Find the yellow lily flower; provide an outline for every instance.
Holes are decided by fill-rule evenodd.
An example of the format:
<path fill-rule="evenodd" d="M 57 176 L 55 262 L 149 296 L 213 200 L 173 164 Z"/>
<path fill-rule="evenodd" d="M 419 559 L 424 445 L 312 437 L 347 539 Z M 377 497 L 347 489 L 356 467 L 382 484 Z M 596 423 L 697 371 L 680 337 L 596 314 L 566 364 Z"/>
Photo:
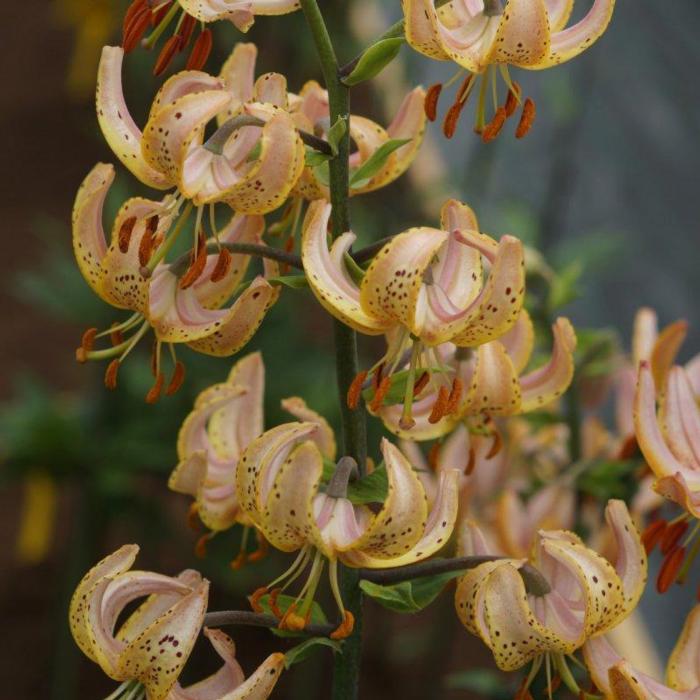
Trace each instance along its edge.
<path fill-rule="evenodd" d="M 142 685 L 148 700 L 162 700 L 169 696 L 188 657 L 201 628 L 207 606 L 209 584 L 196 571 L 187 570 L 174 577 L 143 571 L 130 571 L 139 549 L 137 545 L 126 545 L 101 561 L 82 578 L 71 599 L 69 617 L 73 637 L 83 653 L 99 665 L 108 676 L 117 681 L 136 681 Z M 120 615 L 129 603 L 146 596 L 147 600 L 129 616 L 116 633 L 114 629 Z"/>
<path fill-rule="evenodd" d="M 406 40 L 417 51 L 433 59 L 456 62 L 468 74 L 445 121 L 444 132 L 449 138 L 454 132 L 457 119 L 480 77 L 479 99 L 477 108 L 476 129 L 485 141 L 490 141 L 498 135 L 508 117 L 515 112 L 522 97 L 520 87 L 510 79 L 509 66 L 531 70 L 540 70 L 563 63 L 577 56 L 592 45 L 605 31 L 612 16 L 615 0 L 596 0 L 585 16 L 573 25 L 567 26 L 575 0 L 506 0 L 505 7 L 503 0 L 455 0 L 437 9 L 435 0 L 403 0 Z M 535 115 L 534 102 L 528 98 L 523 104 L 523 112 L 515 135 L 520 138 L 528 132 Z M 431 88 L 426 108 L 433 119 L 441 85 Z M 498 104 L 498 71 L 506 84 L 507 97 L 502 106 Z M 489 83 L 493 93 L 494 115 L 487 124 L 486 111 Z"/>
<path fill-rule="evenodd" d="M 247 32 L 253 24 L 256 16 L 275 16 L 287 14 L 298 10 L 300 6 L 298 0 L 177 0 L 184 11 L 201 22 L 207 23 L 222 20 L 229 20 L 239 31 Z"/>
<path fill-rule="evenodd" d="M 349 192 L 351 196 L 376 190 L 389 184 L 405 172 L 413 161 L 422 142 L 426 120 L 423 106 L 425 91 L 419 86 L 406 95 L 390 125 L 386 129 L 364 116 L 350 115 L 349 132 L 356 149 L 350 156 L 351 177 L 384 145 L 394 138 L 409 141 L 391 153 L 381 168 L 366 181 L 362 180 L 351 186 Z M 256 47 L 253 43 L 237 44 L 224 66 L 219 77 L 239 96 L 241 102 L 250 101 L 257 92 L 258 101 L 271 103 L 287 111 L 298 129 L 325 138 L 330 127 L 330 112 L 327 92 L 315 81 L 308 81 L 298 94 L 287 92 L 286 78 L 278 73 L 267 73 L 255 80 Z M 316 168 L 306 166 L 294 189 L 294 193 L 309 200 L 330 198 L 327 184 L 320 178 Z M 226 115 L 233 116 L 234 112 L 230 109 Z"/>
<path fill-rule="evenodd" d="M 476 218 L 470 207 L 451 199 L 443 206 L 440 229 L 424 227 L 411 229 L 394 237 L 377 253 L 358 286 L 346 266 L 346 255 L 355 239 L 351 231 L 336 238 L 329 251 L 326 235 L 331 206 L 320 199 L 310 205 L 304 224 L 301 253 L 305 271 L 312 290 L 319 301 L 330 313 L 359 332 L 372 335 L 389 334 L 387 354 L 369 371 L 375 373 L 376 393 L 369 408 L 378 411 L 390 386 L 392 375 L 408 350 L 411 356 L 400 422 L 404 430 L 410 430 L 415 423 L 411 413 L 414 392 L 422 380 L 417 373 L 429 375 L 443 363 L 439 360 L 423 365 L 422 356 L 432 357 L 435 347 L 449 342 L 458 347 L 481 346 L 506 334 L 518 320 L 524 297 L 524 263 L 522 242 L 511 236 L 503 236 L 499 242 L 479 232 Z M 352 387 L 349 403 L 356 404 L 367 373 L 362 373 Z M 487 281 L 483 280 L 483 257 L 491 267 Z M 452 387 L 458 395 L 449 402 L 457 407 L 461 393 Z"/>
<path fill-rule="evenodd" d="M 605 636 L 601 636 L 588 640 L 583 647 L 584 659 L 592 679 L 605 696 L 611 700 L 693 700 L 700 696 L 700 665 L 697 661 L 700 657 L 700 606 L 695 606 L 686 619 L 682 630 L 668 661 L 665 684 L 632 667 L 630 663 L 618 654 Z"/>
<path fill-rule="evenodd" d="M 235 88 L 222 79 L 199 71 L 183 71 L 167 80 L 156 95 L 144 131 L 140 130 L 128 111 L 123 92 L 121 74 L 124 51 L 117 47 L 104 47 L 98 72 L 97 99 L 98 120 L 105 138 L 115 154 L 138 179 L 149 187 L 162 190 L 176 187 L 182 195 L 197 206 L 224 201 L 239 213 L 264 214 L 277 208 L 285 201 L 300 175 L 304 164 L 304 147 L 290 114 L 272 104 L 256 101 L 240 104 Z M 221 113 L 230 114 L 232 103 L 238 106 L 236 114 L 264 119 L 264 126 L 246 125 L 229 134 L 214 146 L 204 142 L 205 126 Z"/>
<path fill-rule="evenodd" d="M 433 506 L 430 512 L 425 490 L 418 476 L 400 450 L 384 439 L 381 444 L 388 483 L 388 495 L 376 514 L 367 505 L 355 505 L 347 496 L 348 481 L 355 463 L 348 458 L 340 461 L 324 492 L 321 486 L 324 458 L 319 446 L 325 443 L 324 428 L 316 422 L 292 422 L 269 430 L 250 444 L 237 465 L 237 495 L 242 508 L 275 548 L 288 552 L 301 550 L 291 568 L 268 587 L 260 589 L 251 600 L 283 581 L 289 586 L 312 561 L 309 577 L 295 604 L 282 619 L 282 626 L 303 629 L 327 558 L 330 584 L 343 621 L 334 635 L 340 639 L 352 630 L 353 618 L 344 608 L 337 581 L 337 561 L 352 567 L 382 568 L 400 566 L 425 559 L 443 547 L 451 535 L 458 509 L 458 470 L 448 470 L 442 475 Z"/>
<path fill-rule="evenodd" d="M 200 245 L 197 257 L 184 274 L 164 262 L 153 264 L 167 248 L 165 233 L 177 209 L 177 203 L 168 198 L 160 202 L 139 198 L 131 198 L 122 206 L 115 219 L 109 245 L 106 240 L 102 224 L 103 204 L 114 177 L 114 167 L 99 163 L 85 179 L 77 195 L 73 213 L 73 247 L 78 265 L 86 281 L 103 300 L 117 308 L 134 312 L 128 320 L 100 334 L 112 336 L 114 347 L 104 350 L 93 350 L 92 346 L 98 336 L 96 328 L 87 331 L 77 354 L 79 360 L 114 358 L 107 371 L 106 382 L 113 389 L 119 365 L 151 327 L 157 340 L 153 361 L 156 382 L 151 399 L 157 400 L 164 382 L 160 361 L 161 343 L 185 343 L 196 351 L 215 356 L 226 356 L 237 352 L 252 336 L 279 293 L 262 276 L 256 277 L 229 308 L 220 308 L 233 295 L 248 267 L 249 255 L 230 255 L 222 275 L 220 253 L 210 254 Z M 235 214 L 219 234 L 219 242 L 259 242 L 264 225 L 263 217 Z M 178 362 L 169 392 L 175 391 L 181 382 L 184 368 Z M 266 272 L 274 274 L 277 266 L 266 263 Z M 131 332 L 132 336 L 124 340 L 123 335 Z"/>
<path fill-rule="evenodd" d="M 517 669 L 534 660 L 530 681 L 543 661 L 560 663 L 563 655 L 572 653 L 588 639 L 601 634 L 618 624 L 634 609 L 644 589 L 647 569 L 646 554 L 624 502 L 611 500 L 606 509 L 606 519 L 617 543 L 617 555 L 614 564 L 585 546 L 574 533 L 566 531 L 540 531 L 528 560 L 542 573 L 550 586 L 550 592 L 538 597 L 528 594 L 518 570 L 526 559 L 505 559 L 485 563 L 468 572 L 459 581 L 455 596 L 455 605 L 459 618 L 468 630 L 480 638 L 491 649 L 498 667 L 506 671 Z M 461 535 L 459 550 L 462 555 L 492 554 L 477 526 L 466 522 Z"/>

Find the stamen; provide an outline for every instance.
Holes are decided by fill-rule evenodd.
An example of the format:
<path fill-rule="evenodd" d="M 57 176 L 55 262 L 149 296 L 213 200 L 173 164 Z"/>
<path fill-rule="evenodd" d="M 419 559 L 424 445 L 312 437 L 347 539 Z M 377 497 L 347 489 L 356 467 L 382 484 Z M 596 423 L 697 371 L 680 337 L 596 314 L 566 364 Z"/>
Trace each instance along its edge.
<path fill-rule="evenodd" d="M 187 519 L 188 526 L 194 531 L 197 532 L 201 531 L 201 522 L 199 518 L 199 505 L 195 502 L 190 505 L 188 510 Z"/>
<path fill-rule="evenodd" d="M 157 27 L 166 16 L 171 8 L 173 2 L 167 1 L 164 2 L 152 11 L 151 27 Z"/>
<path fill-rule="evenodd" d="M 429 465 L 433 471 L 437 470 L 438 463 L 440 451 L 442 446 L 440 442 L 436 441 L 429 450 L 427 457 Z"/>
<path fill-rule="evenodd" d="M 125 12 L 122 24 L 122 29 L 124 33 L 133 17 L 141 13 L 145 9 L 150 11 L 149 5 L 147 0 L 133 0 Z"/>
<path fill-rule="evenodd" d="M 147 221 L 145 230 L 140 242 L 139 249 L 139 264 L 143 267 L 147 266 L 153 252 L 154 244 L 153 235 L 157 229 L 159 221 L 159 217 L 156 215 L 152 215 Z"/>
<path fill-rule="evenodd" d="M 648 555 L 652 552 L 664 534 L 667 528 L 667 522 L 663 519 L 658 519 L 648 525 L 641 536 L 641 540 L 647 554 Z"/>
<path fill-rule="evenodd" d="M 162 391 L 164 380 L 164 374 L 160 371 L 157 376 L 154 384 L 151 388 L 146 395 L 145 399 L 146 403 L 151 404 L 155 404 L 160 397 Z"/>
<path fill-rule="evenodd" d="M 515 133 L 516 138 L 520 139 L 526 136 L 533 124 L 536 116 L 536 110 L 534 101 L 530 98 L 527 98 L 524 103 L 519 123 Z"/>
<path fill-rule="evenodd" d="M 367 377 L 368 372 L 363 370 L 357 374 L 351 383 L 347 394 L 346 401 L 348 408 L 353 410 L 357 408 L 361 396 L 363 385 Z"/>
<path fill-rule="evenodd" d="M 499 107 L 491 121 L 485 126 L 481 134 L 483 143 L 488 143 L 496 139 L 503 127 L 507 118 L 507 115 L 505 107 Z"/>
<path fill-rule="evenodd" d="M 95 338 L 98 332 L 98 328 L 93 327 L 86 330 L 83 334 L 81 340 L 81 349 L 86 353 L 90 352 L 93 349 Z"/>
<path fill-rule="evenodd" d="M 446 115 L 443 122 L 443 133 L 446 138 L 450 139 L 454 136 L 459 118 L 465 103 L 458 101 L 451 106 Z"/>
<path fill-rule="evenodd" d="M 430 378 L 430 374 L 428 371 L 424 371 L 418 379 L 413 386 L 413 397 L 416 399 L 428 383 Z"/>
<path fill-rule="evenodd" d="M 240 551 L 236 557 L 231 561 L 229 565 L 232 570 L 237 571 L 243 568 L 247 560 L 247 552 Z"/>
<path fill-rule="evenodd" d="M 289 607 L 280 621 L 279 626 L 280 629 L 294 631 L 303 631 L 305 628 L 310 618 L 310 611 L 307 617 L 302 616 L 296 613 L 297 603 L 293 602 Z"/>
<path fill-rule="evenodd" d="M 202 559 L 206 557 L 207 551 L 207 546 L 210 540 L 214 537 L 216 533 L 210 532 L 201 536 L 196 543 L 194 552 L 196 557 Z"/>
<path fill-rule="evenodd" d="M 176 33 L 179 38 L 179 44 L 178 51 L 183 51 L 189 43 L 193 34 L 195 28 L 197 24 L 197 20 L 193 17 L 191 15 L 185 14 L 178 30 Z M 189 64 L 185 68 L 190 69 Z"/>
<path fill-rule="evenodd" d="M 172 377 L 165 391 L 167 397 L 176 393 L 182 385 L 185 377 L 185 366 L 181 361 L 177 361 L 174 368 Z"/>
<path fill-rule="evenodd" d="M 338 640 L 344 639 L 350 636 L 354 628 L 354 615 L 349 611 L 345 609 L 342 623 L 329 635 L 331 639 Z"/>
<path fill-rule="evenodd" d="M 681 547 L 677 547 L 668 553 L 660 568 L 656 584 L 657 591 L 662 594 L 666 592 L 676 579 L 685 557 L 685 548 Z"/>
<path fill-rule="evenodd" d="M 207 262 L 206 245 L 206 240 L 200 229 L 198 237 L 197 247 L 190 254 L 190 265 L 188 269 L 179 281 L 179 287 L 184 290 L 188 288 L 197 281 L 203 272 Z"/>
<path fill-rule="evenodd" d="M 375 393 L 373 398 L 368 407 L 370 411 L 375 412 L 380 409 L 386 396 L 391 388 L 391 381 L 389 377 L 384 377 L 381 381 Z"/>
<path fill-rule="evenodd" d="M 429 423 L 434 424 L 438 423 L 442 419 L 445 414 L 449 398 L 449 392 L 445 386 L 440 386 L 438 393 L 438 396 L 433 406 L 430 414 L 428 418 Z"/>
<path fill-rule="evenodd" d="M 467 464 L 464 470 L 465 477 L 471 475 L 474 470 L 476 462 L 475 450 L 470 445 L 469 451 L 469 455 Z"/>
<path fill-rule="evenodd" d="M 248 555 L 248 562 L 254 563 L 259 561 L 266 557 L 269 551 L 269 545 L 267 540 L 260 532 L 256 532 L 256 539 L 259 547 Z"/>
<path fill-rule="evenodd" d="M 110 341 L 114 347 L 123 344 L 124 340 L 123 334 L 121 328 L 121 324 L 113 323 L 110 330 Z"/>
<path fill-rule="evenodd" d="M 260 599 L 269 593 L 268 587 L 264 586 L 255 590 L 248 598 L 250 605 L 254 612 L 260 613 L 264 612 L 264 608 L 259 603 Z"/>
<path fill-rule="evenodd" d="M 113 391 L 117 386 L 118 372 L 120 365 L 120 360 L 116 357 L 107 366 L 104 377 L 104 383 L 106 388 Z"/>
<path fill-rule="evenodd" d="M 436 83 L 429 87 L 426 93 L 424 104 L 425 115 L 429 121 L 434 122 L 437 117 L 437 109 L 439 98 L 443 88 L 442 83 Z"/>
<path fill-rule="evenodd" d="M 511 117 L 518 107 L 520 101 L 521 89 L 518 83 L 514 82 L 511 89 L 509 89 L 507 98 L 504 106 L 507 117 Z"/>
<path fill-rule="evenodd" d="M 150 24 L 151 20 L 151 13 L 147 6 L 141 10 L 135 12 L 123 30 L 122 45 L 125 53 L 131 52 L 138 44 L 141 38 Z"/>
<path fill-rule="evenodd" d="M 221 248 L 215 265 L 209 280 L 213 283 L 216 283 L 225 278 L 231 268 L 232 258 L 230 251 L 226 248 Z"/>
<path fill-rule="evenodd" d="M 270 591 L 268 604 L 273 615 L 279 619 L 281 619 L 284 615 L 283 611 L 279 607 L 277 604 L 278 597 L 282 591 L 282 587 L 276 587 Z"/>
<path fill-rule="evenodd" d="M 463 384 L 460 378 L 455 377 L 452 383 L 452 387 L 449 395 L 445 412 L 448 415 L 457 413 L 459 408 L 461 398 L 463 391 Z"/>
<path fill-rule="evenodd" d="M 154 76 L 160 76 L 168 67 L 178 51 L 180 39 L 178 36 L 174 35 L 167 39 L 162 48 L 156 61 L 153 71 Z"/>
<path fill-rule="evenodd" d="M 193 48 L 186 65 L 186 70 L 201 70 L 205 65 L 211 53 L 213 42 L 212 33 L 210 29 L 204 29 L 199 35 L 193 46 Z"/>
<path fill-rule="evenodd" d="M 375 392 L 379 387 L 383 377 L 383 373 L 385 362 L 380 362 L 375 369 L 373 373 L 372 380 L 372 385 Z"/>
<path fill-rule="evenodd" d="M 493 435 L 494 440 L 491 447 L 489 451 L 485 456 L 486 460 L 490 460 L 494 457 L 501 451 L 503 443 L 502 442 L 502 438 L 498 430 L 494 430 Z"/>
<path fill-rule="evenodd" d="M 135 216 L 126 219 L 121 226 L 118 233 L 118 246 L 121 253 L 126 254 L 128 251 L 129 245 L 135 224 L 137 220 Z"/>
<path fill-rule="evenodd" d="M 164 32 L 180 11 L 180 6 L 178 2 L 174 2 L 170 6 L 168 10 L 157 23 L 150 35 L 141 42 L 143 47 L 147 49 L 151 49 L 162 35 Z"/>
<path fill-rule="evenodd" d="M 672 551 L 676 546 L 688 529 L 688 523 L 686 520 L 682 520 L 666 528 L 666 529 L 661 539 L 660 548 L 662 554 L 666 555 Z"/>
<path fill-rule="evenodd" d="M 473 87 L 475 76 L 473 73 L 469 73 L 465 78 L 462 83 L 456 94 L 456 101 L 465 104 L 470 94 Z"/>

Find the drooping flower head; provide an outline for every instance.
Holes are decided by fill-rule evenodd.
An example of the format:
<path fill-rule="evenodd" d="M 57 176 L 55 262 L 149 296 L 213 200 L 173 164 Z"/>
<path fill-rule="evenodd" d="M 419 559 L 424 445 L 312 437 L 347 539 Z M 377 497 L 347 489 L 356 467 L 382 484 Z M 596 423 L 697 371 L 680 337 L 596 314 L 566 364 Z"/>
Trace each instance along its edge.
<path fill-rule="evenodd" d="M 530 681 L 545 658 L 548 664 L 551 656 L 559 663 L 562 655 L 570 654 L 590 638 L 601 634 L 618 624 L 634 609 L 643 591 L 646 578 L 647 558 L 640 539 L 623 501 L 609 501 L 605 516 L 617 543 L 617 559 L 612 563 L 584 545 L 576 535 L 567 531 L 540 531 L 529 559 L 549 583 L 549 591 L 541 595 L 527 592 L 520 570 L 524 563 L 524 559 L 504 559 L 485 563 L 468 572 L 459 582 L 455 596 L 456 613 L 467 629 L 479 637 L 491 649 L 498 667 L 507 671 L 518 669 L 530 661 L 534 663 Z M 461 533 L 460 553 L 464 555 L 492 554 L 476 525 L 467 523 Z"/>
<path fill-rule="evenodd" d="M 159 202 L 137 197 L 127 200 L 115 218 L 108 244 L 102 224 L 104 202 L 114 177 L 112 165 L 98 164 L 85 179 L 77 195 L 73 213 L 73 247 L 78 265 L 85 279 L 98 296 L 112 306 L 133 312 L 128 319 L 99 334 L 96 329 L 87 330 L 77 354 L 79 360 L 113 358 L 105 377 L 106 386 L 114 388 L 119 366 L 138 341 L 152 328 L 156 339 L 153 363 L 155 383 L 148 400 L 156 401 L 164 387 L 164 372 L 161 366 L 160 351 L 162 344 L 184 343 L 196 351 L 215 356 L 230 356 L 246 344 L 279 294 L 262 276 L 256 277 L 229 307 L 222 307 L 236 291 L 248 267 L 250 256 L 229 253 L 225 267 L 221 265 L 223 247 L 211 253 L 201 239 L 195 256 L 170 265 L 159 260 L 169 244 L 165 235 L 178 205 L 169 197 Z M 219 233 L 219 244 L 259 242 L 264 224 L 262 217 L 236 214 Z M 168 392 L 176 391 L 183 378 L 184 367 L 177 362 Z M 93 350 L 93 343 L 100 336 L 111 336 L 113 347 L 103 350 Z M 273 274 L 276 266 L 268 263 L 265 270 Z"/>
<path fill-rule="evenodd" d="M 476 130 L 485 141 L 493 140 L 522 103 L 521 117 L 515 134 L 519 139 L 527 133 L 535 117 L 535 103 L 529 98 L 522 102 L 522 90 L 510 77 L 509 66 L 531 70 L 540 70 L 563 63 L 577 56 L 592 45 L 604 32 L 612 16 L 615 0 L 595 0 L 585 17 L 567 27 L 575 0 L 454 0 L 437 9 L 436 0 L 403 0 L 406 40 L 416 51 L 435 59 L 457 63 L 466 75 L 455 101 L 445 117 L 444 132 L 449 137 L 454 133 L 457 121 L 469 97 L 479 82 Z M 442 87 L 439 83 L 429 91 L 426 107 L 430 118 L 435 118 L 437 101 Z M 506 98 L 499 106 L 498 79 L 499 71 L 506 86 Z M 494 114 L 488 121 L 486 103 L 493 98 Z"/>
<path fill-rule="evenodd" d="M 452 531 L 457 513 L 457 470 L 446 471 L 442 476 L 433 505 L 429 511 L 425 489 L 408 461 L 398 449 L 386 440 L 380 444 L 387 481 L 386 498 L 375 511 L 363 503 L 354 503 L 348 495 L 348 482 L 357 464 L 349 458 L 340 459 L 327 485 L 323 483 L 324 455 L 322 451 L 328 440 L 325 426 L 315 422 L 290 422 L 269 430 L 250 444 L 238 463 L 237 492 L 241 507 L 274 547 L 287 552 L 300 551 L 290 570 L 259 592 L 265 593 L 282 581 L 291 584 L 311 562 L 309 577 L 294 606 L 282 617 L 282 626 L 301 628 L 305 625 L 324 565 L 328 559 L 331 588 L 343 619 L 336 636 L 344 636 L 352 630 L 353 618 L 344 608 L 337 581 L 337 561 L 353 567 L 386 568 L 417 562 L 431 555 L 445 545 Z"/>

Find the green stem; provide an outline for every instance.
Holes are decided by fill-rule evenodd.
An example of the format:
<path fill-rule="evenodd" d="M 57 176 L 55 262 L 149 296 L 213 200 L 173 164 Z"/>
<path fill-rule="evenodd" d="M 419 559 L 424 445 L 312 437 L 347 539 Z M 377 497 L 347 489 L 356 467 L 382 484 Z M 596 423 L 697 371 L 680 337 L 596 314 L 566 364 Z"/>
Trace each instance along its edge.
<path fill-rule="evenodd" d="M 348 390 L 359 369 L 356 334 L 353 330 L 336 320 L 334 324 L 337 381 L 341 411 L 343 454 L 354 458 L 362 476 L 366 466 L 366 426 L 364 408 L 349 409 L 346 399 Z M 353 633 L 345 641 L 343 654 L 336 655 L 334 665 L 332 700 L 353 700 L 359 696 L 359 674 L 361 651 L 362 617 L 362 601 L 358 573 L 343 566 L 340 571 L 340 590 L 346 610 L 353 614 L 355 621 Z M 299 0 L 315 45 L 329 98 L 330 123 L 334 125 L 339 118 L 349 120 L 350 108 L 349 90 L 340 80 L 338 64 L 332 42 L 322 14 L 316 0 Z M 350 229 L 348 200 L 349 184 L 349 129 L 338 142 L 338 155 L 329 162 L 330 178 L 329 186 L 332 209 L 331 220 L 333 237 L 337 237 Z"/>

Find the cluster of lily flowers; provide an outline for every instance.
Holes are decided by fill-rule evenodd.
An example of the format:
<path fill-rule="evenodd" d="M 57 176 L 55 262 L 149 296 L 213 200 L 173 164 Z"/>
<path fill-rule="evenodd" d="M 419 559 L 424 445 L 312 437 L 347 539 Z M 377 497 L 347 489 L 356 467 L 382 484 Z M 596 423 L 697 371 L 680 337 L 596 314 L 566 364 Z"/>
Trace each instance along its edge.
<path fill-rule="evenodd" d="M 363 335 L 385 337 L 386 349 L 376 362 L 356 376 L 345 399 L 352 410 L 362 402 L 396 439 L 380 441 L 381 463 L 361 465 L 339 453 L 332 427 L 299 396 L 282 401 L 292 421 L 266 429 L 263 413 L 265 370 L 260 352 L 237 359 L 226 381 L 203 390 L 180 431 L 170 489 L 192 497 L 191 520 L 207 528 L 197 544 L 200 555 L 215 534 L 240 525 L 244 532 L 233 570 L 262 557 L 268 546 L 297 555 L 286 572 L 249 595 L 253 611 L 271 611 L 284 631 L 306 630 L 325 567 L 339 617 L 331 638 L 342 641 L 355 625 L 339 591 L 338 565 L 367 570 L 405 567 L 427 559 L 456 540 L 457 556 L 472 559 L 457 583 L 454 606 L 460 622 L 492 651 L 497 667 L 509 672 L 531 664 L 518 693 L 523 699 L 543 665 L 552 691 L 552 674 L 585 697 L 568 665 L 580 649 L 596 691 L 613 698 L 693 697 L 699 687 L 700 611 L 691 612 L 670 661 L 667 687 L 635 671 L 604 636 L 633 611 L 646 585 L 648 553 L 659 544 L 664 556 L 656 586 L 662 592 L 685 577 L 700 547 L 700 408 L 700 360 L 675 364 L 687 328 L 680 321 L 659 332 L 651 309 L 638 313 L 631 355 L 616 371 L 617 427 L 613 435 L 593 416 L 584 422 L 583 460 L 642 455 L 647 467 L 630 508 L 617 499 L 607 502 L 604 528 L 598 505 L 577 506 L 564 424 L 535 427 L 523 415 L 555 406 L 574 378 L 576 333 L 566 317 L 553 321 L 550 359 L 532 362 L 536 332 L 526 308 L 526 256 L 520 239 L 483 233 L 473 209 L 454 199 L 443 204 L 439 225 L 415 227 L 389 238 L 365 257 L 352 252 L 356 234 L 348 231 L 329 242 L 330 197 L 326 167 L 335 150 L 327 92 L 312 80 L 294 94 L 278 72 L 255 77 L 256 46 L 239 42 L 216 76 L 202 71 L 212 44 L 206 23 L 226 18 L 245 32 L 256 15 L 282 14 L 299 9 L 296 0 L 135 0 L 125 16 L 123 46 L 103 48 L 97 87 L 97 120 L 115 156 L 146 187 L 164 192 L 162 199 L 131 198 L 122 204 L 106 238 L 102 211 L 116 172 L 111 164 L 96 164 L 79 189 L 73 212 L 73 244 L 78 267 L 95 294 L 129 316 L 106 329 L 88 328 L 76 353 L 78 361 L 108 360 L 104 384 L 114 389 L 121 364 L 148 332 L 154 333 L 150 403 L 178 390 L 186 375 L 176 345 L 221 358 L 236 354 L 248 343 L 277 299 L 296 248 L 305 283 L 325 311 Z M 225 700 L 268 698 L 285 666 L 284 654 L 272 653 L 247 680 L 237 663 L 233 642 L 219 630 L 204 627 L 209 583 L 191 569 L 174 576 L 131 570 L 138 548 L 128 544 L 98 563 L 81 581 L 71 602 L 70 623 L 77 645 L 120 685 L 111 697 Z M 442 127 L 449 138 L 472 90 L 479 84 L 476 129 L 487 142 L 496 137 L 510 116 L 521 110 L 516 136 L 525 136 L 534 119 L 534 105 L 511 79 L 507 66 L 539 70 L 576 57 L 605 31 L 615 1 L 596 0 L 584 18 L 567 28 L 574 0 L 452 0 L 403 0 L 406 39 L 413 48 L 435 59 L 456 61 L 463 83 Z M 387 129 L 365 117 L 351 114 L 347 128 L 352 142 L 350 196 L 383 188 L 406 171 L 415 157 L 443 86 L 410 91 Z M 122 87 L 122 60 L 151 27 L 150 47 L 173 25 L 155 67 L 160 74 L 190 42 L 197 22 L 203 25 L 184 70 L 167 79 L 155 97 L 143 130 L 130 115 Z M 184 688 L 177 680 L 202 629 L 224 663 L 217 674 Z M 374 503 L 359 502 L 351 493 L 360 472 L 385 480 L 384 495 Z M 676 503 L 684 513 L 670 523 L 658 517 L 664 497 Z M 578 517 L 589 527 L 586 542 L 571 531 Z M 283 237 L 278 257 L 263 242 L 271 235 Z M 122 622 L 122 613 L 135 599 L 147 600 Z M 252 280 L 248 274 L 253 256 L 265 258 Z M 306 574 L 294 597 L 280 597 Z M 170 372 L 161 357 L 164 344 L 170 349 Z M 281 208 L 282 214 L 272 225 L 264 217 Z M 259 546 L 251 553 L 246 545 L 252 532 Z M 488 92 L 493 95 L 493 114 L 487 119 Z M 500 104 L 498 74 L 507 85 Z"/>

